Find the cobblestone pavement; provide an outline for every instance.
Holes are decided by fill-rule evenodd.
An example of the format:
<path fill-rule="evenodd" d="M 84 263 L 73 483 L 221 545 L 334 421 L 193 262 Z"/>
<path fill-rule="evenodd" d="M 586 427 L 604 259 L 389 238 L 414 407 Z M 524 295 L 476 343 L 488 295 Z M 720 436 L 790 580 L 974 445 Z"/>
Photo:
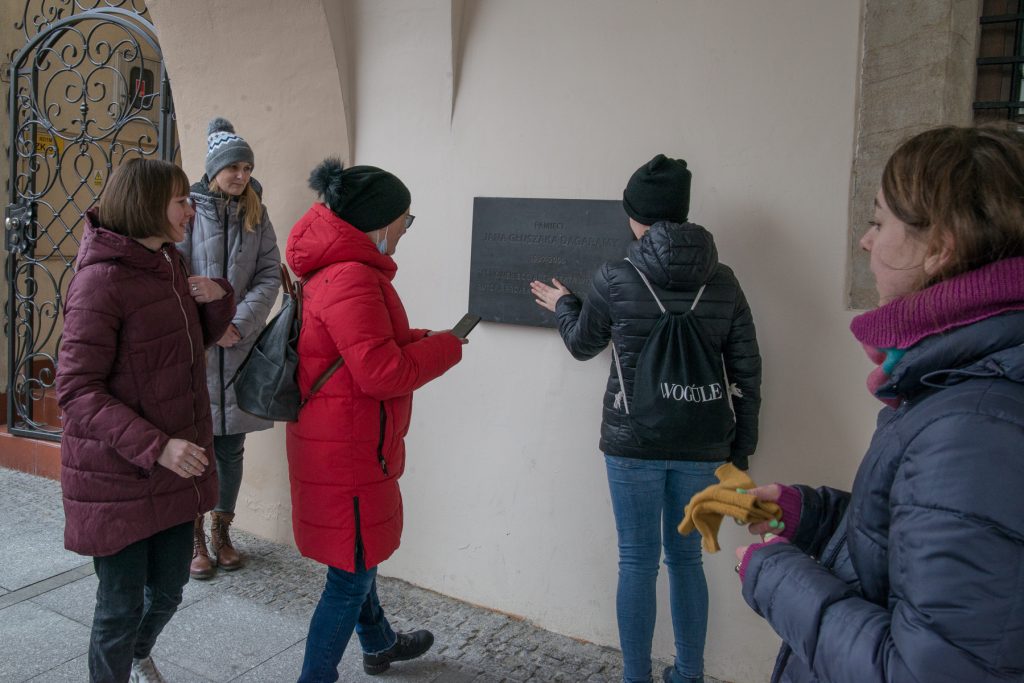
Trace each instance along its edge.
<path fill-rule="evenodd" d="M 160 638 L 153 655 L 168 681 L 198 683 L 217 681 L 294 681 L 301 666 L 306 630 L 323 583 L 324 567 L 299 556 L 293 548 L 236 532 L 236 545 L 249 557 L 248 566 L 234 573 L 221 572 L 212 581 L 188 583 L 183 604 Z M 0 681 L 58 682 L 87 680 L 86 656 L 96 584 L 88 559 L 63 550 L 63 514 L 58 483 L 0 467 L 0 533 L 5 540 L 0 553 Z M 556 682 L 614 683 L 622 679 L 620 652 L 545 631 L 523 620 L 477 607 L 393 579 L 381 578 L 377 583 L 381 600 L 395 629 L 428 628 L 436 634 L 436 645 L 420 660 L 398 664 L 378 680 L 449 683 Z M 358 646 L 352 641 L 339 669 L 342 681 L 370 681 L 362 671 Z M 654 671 L 659 674 L 665 663 L 656 661 Z"/>

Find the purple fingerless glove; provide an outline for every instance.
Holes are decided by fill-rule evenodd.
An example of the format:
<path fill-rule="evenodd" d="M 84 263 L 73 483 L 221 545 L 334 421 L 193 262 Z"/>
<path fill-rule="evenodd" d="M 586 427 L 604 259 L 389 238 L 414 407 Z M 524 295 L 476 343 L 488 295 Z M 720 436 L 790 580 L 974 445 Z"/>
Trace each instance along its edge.
<path fill-rule="evenodd" d="M 781 536 L 775 536 L 772 539 L 762 543 L 751 544 L 745 552 L 742 559 L 737 568 L 741 582 L 744 582 L 746 571 L 753 553 L 760 549 L 774 544 L 783 543 L 789 543 L 788 539 Z"/>
<path fill-rule="evenodd" d="M 802 508 L 802 497 L 798 490 L 794 487 L 777 483 L 780 489 L 780 495 L 776 502 L 782 510 L 782 521 L 785 525 L 782 531 L 773 532 L 789 541 L 794 541 L 799 526 Z"/>

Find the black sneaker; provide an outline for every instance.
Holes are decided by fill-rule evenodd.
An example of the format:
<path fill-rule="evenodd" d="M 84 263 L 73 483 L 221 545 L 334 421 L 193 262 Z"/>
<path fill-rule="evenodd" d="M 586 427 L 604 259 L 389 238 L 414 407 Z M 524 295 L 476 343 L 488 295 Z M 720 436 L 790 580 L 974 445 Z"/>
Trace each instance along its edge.
<path fill-rule="evenodd" d="M 433 634 L 426 630 L 420 630 L 409 633 L 398 633 L 396 642 L 391 648 L 376 654 L 363 654 L 363 664 L 364 672 L 369 675 L 378 675 L 388 670 L 392 662 L 411 660 L 419 657 L 429 650 L 435 640 Z"/>

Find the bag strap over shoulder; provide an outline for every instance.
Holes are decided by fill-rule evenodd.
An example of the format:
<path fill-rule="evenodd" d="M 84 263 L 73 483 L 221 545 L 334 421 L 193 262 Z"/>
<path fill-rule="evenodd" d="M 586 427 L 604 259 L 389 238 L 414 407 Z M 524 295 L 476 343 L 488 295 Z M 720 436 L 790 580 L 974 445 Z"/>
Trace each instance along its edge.
<path fill-rule="evenodd" d="M 636 271 L 652 295 L 652 296 L 658 305 L 662 313 L 666 313 L 666 309 L 655 292 L 647 277 L 629 258 L 624 258 Z M 706 287 L 706 283 L 703 283 L 699 289 L 690 308 L 691 311 L 695 309 Z"/>
<path fill-rule="evenodd" d="M 286 265 L 281 262 L 280 269 L 282 286 L 287 294 L 294 300 L 296 308 L 295 315 L 301 328 L 303 303 L 303 288 L 306 280 L 292 280 Z M 299 403 L 299 410 L 322 388 L 331 377 L 344 363 L 344 358 L 339 356 L 326 371 L 319 376 L 304 399 Z"/>
<path fill-rule="evenodd" d="M 626 415 L 630 414 L 627 398 L 626 400 L 625 389 L 620 360 L 617 349 L 613 341 L 612 345 L 613 355 L 619 382 L 619 392 L 616 394 L 613 407 L 617 409 L 621 400 Z"/>
<path fill-rule="evenodd" d="M 339 356 L 325 372 L 315 381 L 306 397 L 301 402 L 299 406 L 300 411 L 304 406 L 326 383 L 335 372 L 338 369 L 344 364 L 344 358 Z"/>
<path fill-rule="evenodd" d="M 616 346 L 613 341 L 612 346 L 613 355 L 620 388 L 618 394 L 616 394 L 613 407 L 617 409 L 621 403 L 624 409 L 626 416 L 630 414 L 628 402 L 625 391 L 625 386 L 621 366 L 620 358 Z M 667 312 L 667 310 L 657 295 L 651 284 L 646 276 L 629 258 L 624 258 L 636 271 L 648 289 L 663 314 Z M 699 289 L 689 310 L 693 311 L 696 307 L 706 287 L 706 282 Z"/>

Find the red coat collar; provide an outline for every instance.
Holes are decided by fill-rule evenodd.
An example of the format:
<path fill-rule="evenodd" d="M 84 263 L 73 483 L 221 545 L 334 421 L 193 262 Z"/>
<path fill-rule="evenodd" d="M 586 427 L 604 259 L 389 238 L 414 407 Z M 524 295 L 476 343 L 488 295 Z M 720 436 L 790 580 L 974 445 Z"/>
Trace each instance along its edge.
<path fill-rule="evenodd" d="M 297 276 L 303 278 L 308 274 L 335 263 L 344 262 L 360 262 L 379 270 L 390 280 L 394 278 L 398 266 L 391 257 L 380 253 L 374 243 L 367 235 L 340 218 L 322 203 L 315 203 L 295 224 L 289 236 L 286 249 L 287 261 Z"/>

